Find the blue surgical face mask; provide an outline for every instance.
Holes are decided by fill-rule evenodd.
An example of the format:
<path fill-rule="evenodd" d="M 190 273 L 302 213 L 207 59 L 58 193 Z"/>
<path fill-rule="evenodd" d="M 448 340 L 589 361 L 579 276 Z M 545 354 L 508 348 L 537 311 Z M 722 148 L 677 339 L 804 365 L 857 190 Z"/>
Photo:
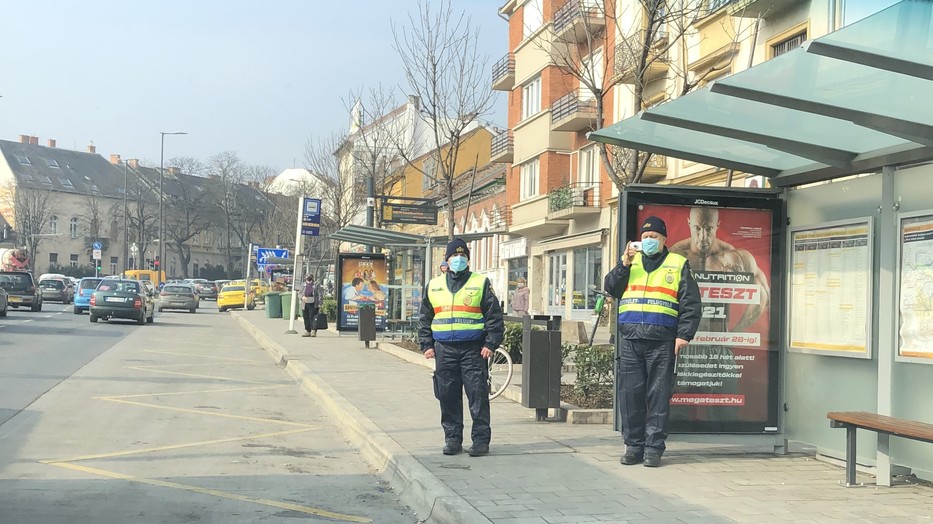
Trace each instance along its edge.
<path fill-rule="evenodd" d="M 661 247 L 661 243 L 658 239 L 649 237 L 642 240 L 642 252 L 647 256 L 652 256 L 660 252 Z"/>
<path fill-rule="evenodd" d="M 455 256 L 448 259 L 449 270 L 456 273 L 460 273 L 466 269 L 468 264 L 466 256 Z"/>

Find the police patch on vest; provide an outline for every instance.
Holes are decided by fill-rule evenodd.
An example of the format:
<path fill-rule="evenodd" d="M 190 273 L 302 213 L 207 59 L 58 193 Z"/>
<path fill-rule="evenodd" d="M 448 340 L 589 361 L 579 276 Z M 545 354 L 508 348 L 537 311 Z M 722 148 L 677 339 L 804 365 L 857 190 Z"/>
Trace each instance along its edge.
<path fill-rule="evenodd" d="M 474 298 L 476 294 L 476 292 L 467 292 L 466 296 L 463 299 L 463 304 L 468 306 L 473 304 Z"/>
<path fill-rule="evenodd" d="M 674 280 L 674 275 L 670 272 L 665 276 L 665 280 L 668 284 L 672 284 Z"/>

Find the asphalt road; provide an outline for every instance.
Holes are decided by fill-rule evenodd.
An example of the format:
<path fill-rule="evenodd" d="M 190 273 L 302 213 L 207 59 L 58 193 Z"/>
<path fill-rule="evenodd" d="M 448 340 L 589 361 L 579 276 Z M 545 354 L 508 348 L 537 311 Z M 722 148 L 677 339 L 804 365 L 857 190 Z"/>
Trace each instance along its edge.
<path fill-rule="evenodd" d="M 417 518 L 344 440 L 333 424 L 271 359 L 225 314 L 220 314 L 209 301 L 196 313 L 157 312 L 155 324 L 143 326 L 121 321 L 90 323 L 87 315 L 73 315 L 69 306 L 47 303 L 40 313 L 13 310 L 0 321 L 0 523 L 160 523 L 351 522 L 414 523 Z"/>

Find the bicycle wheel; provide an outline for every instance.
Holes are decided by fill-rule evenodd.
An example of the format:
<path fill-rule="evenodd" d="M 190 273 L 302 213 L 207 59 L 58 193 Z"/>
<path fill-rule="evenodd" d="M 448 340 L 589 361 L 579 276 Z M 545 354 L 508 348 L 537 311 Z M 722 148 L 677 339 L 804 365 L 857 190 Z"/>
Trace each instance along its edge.
<path fill-rule="evenodd" d="M 497 348 L 488 360 L 488 365 L 489 369 L 488 378 L 489 400 L 494 399 L 501 395 L 509 385 L 513 374 L 512 360 L 509 354 L 505 351 Z"/>

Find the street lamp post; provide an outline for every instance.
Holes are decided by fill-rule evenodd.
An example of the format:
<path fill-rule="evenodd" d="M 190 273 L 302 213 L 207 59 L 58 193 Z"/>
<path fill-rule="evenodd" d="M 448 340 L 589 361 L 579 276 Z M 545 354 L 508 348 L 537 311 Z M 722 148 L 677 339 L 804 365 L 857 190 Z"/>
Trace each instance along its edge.
<path fill-rule="evenodd" d="M 127 215 L 128 211 L 127 202 L 127 180 L 128 162 L 124 160 L 124 175 L 123 198 L 123 243 L 124 247 L 123 252 L 123 275 L 125 275 L 128 268 L 128 230 L 127 232 L 128 224 L 128 219 Z"/>
<path fill-rule="evenodd" d="M 164 172 L 163 168 L 164 156 L 164 137 L 167 135 L 186 135 L 186 132 L 160 132 L 161 138 L 159 181 L 159 196 L 160 200 L 159 211 L 159 236 L 158 259 L 159 261 L 158 276 L 159 283 L 162 281 L 161 275 L 162 275 L 164 260 L 164 245 L 165 241 L 164 234 L 164 218 L 163 211 L 164 203 L 163 186 Z"/>

